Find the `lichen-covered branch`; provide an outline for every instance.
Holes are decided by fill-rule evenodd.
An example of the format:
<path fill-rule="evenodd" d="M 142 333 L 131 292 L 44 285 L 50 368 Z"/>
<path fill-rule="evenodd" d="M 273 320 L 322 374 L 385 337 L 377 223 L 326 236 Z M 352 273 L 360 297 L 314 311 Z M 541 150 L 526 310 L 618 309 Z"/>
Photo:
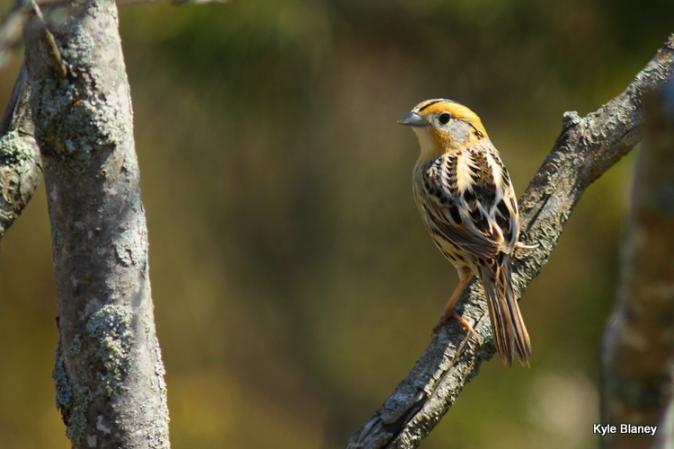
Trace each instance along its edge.
<path fill-rule="evenodd" d="M 631 149 L 642 137 L 644 124 L 642 102 L 642 92 L 661 85 L 674 71 L 674 35 L 672 35 L 643 70 L 638 74 L 625 91 L 594 112 L 582 118 L 574 112 L 564 114 L 563 128 L 556 142 L 521 198 L 521 211 L 524 243 L 537 243 L 536 248 L 518 256 L 514 268 L 514 281 L 519 297 L 546 263 L 575 205 L 586 188 Z M 426 437 L 459 396 L 465 384 L 476 375 L 481 363 L 491 358 L 494 353 L 487 310 L 481 287 L 475 281 L 462 296 L 458 310 L 476 329 L 481 338 L 468 337 L 459 324 L 452 320 L 431 341 L 428 347 L 407 376 L 362 428 L 351 436 L 347 445 L 348 449 L 414 448 Z"/>
<path fill-rule="evenodd" d="M 602 422 L 619 427 L 624 424 L 640 426 L 658 426 L 655 435 L 634 435 L 618 432 L 604 436 L 603 447 L 614 449 L 640 449 L 669 447 L 673 442 L 666 427 L 667 416 L 673 404 L 674 328 L 674 228 L 674 79 L 661 93 L 651 95 L 646 103 L 648 122 L 645 142 L 638 155 L 633 182 L 631 203 L 622 255 L 621 283 L 617 303 L 606 329 L 602 354 Z"/>
<path fill-rule="evenodd" d="M 0 128 L 0 240 L 26 206 L 37 186 L 41 175 L 41 168 L 38 149 L 33 134 L 33 128 L 28 101 L 30 93 L 25 68 L 22 68 L 17 79 Z"/>
<path fill-rule="evenodd" d="M 36 137 L 42 156 L 52 234 L 53 260 L 57 289 L 59 340 L 54 374 L 57 390 L 57 401 L 74 448 L 129 449 L 166 449 L 170 447 L 168 436 L 168 416 L 163 366 L 155 330 L 149 277 L 147 228 L 139 187 L 139 171 L 134 145 L 131 99 L 118 30 L 117 9 L 114 0 L 82 0 L 84 7 L 82 14 L 51 29 L 66 72 L 55 69 L 53 48 L 38 36 L 26 37 L 26 60 L 31 90 L 30 102 Z"/>

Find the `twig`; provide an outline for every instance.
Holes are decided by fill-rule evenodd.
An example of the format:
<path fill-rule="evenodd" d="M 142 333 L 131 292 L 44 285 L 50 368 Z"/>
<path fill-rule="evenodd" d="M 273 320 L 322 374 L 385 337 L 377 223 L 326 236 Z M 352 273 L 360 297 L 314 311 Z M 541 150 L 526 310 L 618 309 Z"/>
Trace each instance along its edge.
<path fill-rule="evenodd" d="M 47 44 L 53 63 L 55 69 L 61 78 L 66 78 L 68 73 L 66 65 L 62 57 L 60 49 L 59 49 L 53 34 L 49 28 L 42 13 L 41 9 L 35 0 L 28 0 L 40 26 L 44 33 L 44 38 Z"/>
<path fill-rule="evenodd" d="M 622 93 L 594 112 L 582 118 L 575 113 L 566 113 L 561 134 L 521 198 L 521 210 L 525 243 L 539 243 L 538 247 L 527 252 L 526 256 L 516 260 L 514 268 L 514 282 L 519 297 L 546 263 L 575 205 L 586 188 L 628 152 L 642 138 L 643 124 L 642 91 L 661 85 L 674 72 L 674 36 L 672 34 L 656 55 Z M 454 403 L 466 383 L 476 375 L 482 362 L 490 359 L 493 354 L 490 329 L 486 306 L 481 288 L 474 282 L 461 298 L 462 314 L 484 338 L 483 342 L 468 346 L 457 359 L 456 355 L 463 336 L 463 330 L 457 323 L 451 322 L 433 339 L 410 372 L 373 416 L 351 436 L 347 444 L 348 449 L 363 449 L 388 448 L 407 449 L 417 447 Z"/>

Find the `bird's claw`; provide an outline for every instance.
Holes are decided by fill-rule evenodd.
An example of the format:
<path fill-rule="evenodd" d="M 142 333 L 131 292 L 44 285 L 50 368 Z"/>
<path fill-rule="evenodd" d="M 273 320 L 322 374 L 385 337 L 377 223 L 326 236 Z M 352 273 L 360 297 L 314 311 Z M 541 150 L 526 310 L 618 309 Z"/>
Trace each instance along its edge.
<path fill-rule="evenodd" d="M 519 241 L 515 243 L 515 249 L 526 250 L 538 248 L 540 245 L 539 243 L 531 244 L 524 244 L 523 242 Z"/>
<path fill-rule="evenodd" d="M 451 314 L 442 317 L 434 327 L 433 330 L 433 335 L 437 335 L 441 329 L 450 318 L 454 318 L 465 330 L 472 334 L 477 336 L 478 334 L 474 328 L 461 316 L 456 313 L 457 312 L 452 311 Z"/>
<path fill-rule="evenodd" d="M 513 254 L 516 258 L 520 258 L 517 256 L 521 256 L 526 253 L 530 250 L 538 248 L 541 245 L 538 243 L 532 244 L 530 245 L 519 241 L 515 243 L 514 248 Z"/>

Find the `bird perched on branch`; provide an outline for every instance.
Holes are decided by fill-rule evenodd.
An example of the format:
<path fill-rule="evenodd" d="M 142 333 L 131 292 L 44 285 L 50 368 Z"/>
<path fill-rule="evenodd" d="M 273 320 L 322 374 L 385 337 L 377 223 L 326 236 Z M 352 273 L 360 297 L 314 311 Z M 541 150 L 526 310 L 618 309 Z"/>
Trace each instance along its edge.
<path fill-rule="evenodd" d="M 399 120 L 399 124 L 413 127 L 420 145 L 420 155 L 414 169 L 413 184 L 414 197 L 427 229 L 437 247 L 458 271 L 459 283 L 451 296 L 436 327 L 436 332 L 452 315 L 471 332 L 475 332 L 467 322 L 453 311 L 456 301 L 474 275 L 479 278 L 485 290 L 496 349 L 508 366 L 516 355 L 526 365 L 531 353 L 530 339 L 513 292 L 511 263 L 514 249 L 526 246 L 518 242 L 519 232 L 519 219 L 516 196 L 507 171 L 478 116 L 467 107 L 448 99 L 431 99 L 419 103 L 409 113 Z"/>

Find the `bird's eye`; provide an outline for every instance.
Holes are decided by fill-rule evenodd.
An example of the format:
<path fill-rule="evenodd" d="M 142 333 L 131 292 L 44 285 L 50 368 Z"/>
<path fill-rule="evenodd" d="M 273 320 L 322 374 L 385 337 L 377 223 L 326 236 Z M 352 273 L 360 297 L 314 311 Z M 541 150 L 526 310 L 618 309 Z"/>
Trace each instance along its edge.
<path fill-rule="evenodd" d="M 449 113 L 443 113 L 438 117 L 438 121 L 443 125 L 448 123 L 450 119 L 451 118 Z"/>

